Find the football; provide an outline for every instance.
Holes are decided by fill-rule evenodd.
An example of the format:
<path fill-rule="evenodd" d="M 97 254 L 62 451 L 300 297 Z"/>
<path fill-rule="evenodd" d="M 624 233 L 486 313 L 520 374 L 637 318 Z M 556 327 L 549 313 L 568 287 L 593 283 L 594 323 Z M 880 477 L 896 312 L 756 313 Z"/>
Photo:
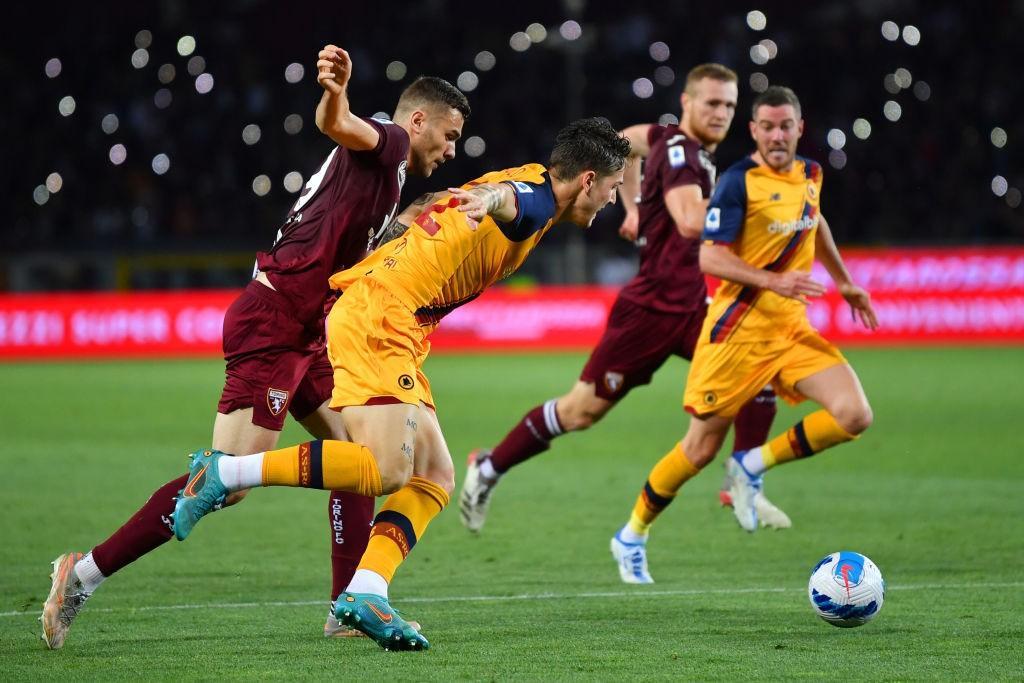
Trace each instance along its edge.
<path fill-rule="evenodd" d="M 883 606 L 885 587 L 884 580 L 878 567 L 866 556 L 853 551 L 841 551 L 830 554 L 819 561 L 812 570 L 808 587 L 808 595 L 813 609 L 824 620 L 837 627 L 854 627 L 862 625 L 875 617 Z"/>

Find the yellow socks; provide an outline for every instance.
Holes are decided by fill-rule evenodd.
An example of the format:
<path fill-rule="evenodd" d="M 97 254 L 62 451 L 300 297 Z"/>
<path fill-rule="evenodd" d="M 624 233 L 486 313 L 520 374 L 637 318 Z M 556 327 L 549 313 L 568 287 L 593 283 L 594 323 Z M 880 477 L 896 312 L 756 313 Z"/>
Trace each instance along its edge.
<path fill-rule="evenodd" d="M 808 457 L 830 447 L 858 438 L 843 429 L 827 411 L 822 409 L 807 416 L 784 433 L 774 438 L 762 447 L 762 455 L 765 469 L 796 459 Z"/>
<path fill-rule="evenodd" d="M 374 571 L 390 583 L 398 567 L 404 560 L 424 532 L 429 523 L 449 503 L 449 497 L 443 488 L 424 478 L 413 476 L 405 486 L 388 497 L 375 518 L 368 544 L 357 569 Z"/>
<path fill-rule="evenodd" d="M 367 496 L 375 497 L 382 494 L 382 485 L 379 470 L 372 452 L 365 447 L 351 442 L 330 440 L 318 440 L 268 452 L 263 455 L 262 486 L 286 486 L 348 491 Z"/>
<path fill-rule="evenodd" d="M 640 536 L 646 535 L 651 525 L 658 515 L 671 503 L 681 485 L 700 471 L 688 460 L 682 449 L 681 443 L 677 443 L 675 447 L 654 466 L 634 506 L 628 526 L 631 531 Z"/>

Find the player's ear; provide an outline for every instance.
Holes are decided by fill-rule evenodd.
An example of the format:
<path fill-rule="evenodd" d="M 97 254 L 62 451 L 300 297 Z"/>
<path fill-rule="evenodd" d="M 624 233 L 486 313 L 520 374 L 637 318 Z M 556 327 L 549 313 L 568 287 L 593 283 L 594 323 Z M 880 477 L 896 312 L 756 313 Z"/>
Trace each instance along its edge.
<path fill-rule="evenodd" d="M 597 176 L 596 172 L 592 170 L 586 170 L 581 175 L 581 188 L 585 193 L 589 194 L 593 188 L 596 182 Z"/>
<path fill-rule="evenodd" d="M 798 122 L 798 135 L 801 137 L 804 131 L 804 120 L 801 118 Z"/>
<path fill-rule="evenodd" d="M 427 116 L 424 111 L 418 109 L 413 111 L 410 117 L 410 124 L 411 130 L 416 132 L 417 134 L 422 133 L 426 125 Z"/>
<path fill-rule="evenodd" d="M 749 131 L 752 139 L 756 140 L 756 132 L 757 126 L 756 122 L 752 120 L 748 122 Z"/>

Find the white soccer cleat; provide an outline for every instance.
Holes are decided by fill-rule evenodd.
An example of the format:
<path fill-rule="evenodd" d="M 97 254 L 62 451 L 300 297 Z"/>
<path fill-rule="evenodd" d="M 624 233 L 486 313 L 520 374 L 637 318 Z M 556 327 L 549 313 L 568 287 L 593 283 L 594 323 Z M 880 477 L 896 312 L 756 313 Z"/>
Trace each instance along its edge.
<path fill-rule="evenodd" d="M 42 638 L 49 649 L 58 649 L 62 647 L 71 624 L 91 594 L 84 591 L 81 583 L 73 571 L 74 565 L 84 557 L 83 553 L 72 552 L 63 554 L 55 559 L 52 564 L 53 568 L 51 590 L 44 604 L 40 620 L 43 626 Z"/>
<path fill-rule="evenodd" d="M 787 529 L 792 527 L 792 523 L 788 515 L 766 498 L 763 491 L 759 491 L 754 498 L 754 506 L 760 526 L 767 528 L 778 529 Z"/>
<path fill-rule="evenodd" d="M 490 479 L 481 475 L 479 463 L 490 456 L 490 451 L 485 449 L 476 449 L 471 452 L 467 459 L 467 469 L 462 488 L 459 496 L 460 518 L 464 526 L 473 533 L 479 533 L 485 522 L 492 492 L 497 483 L 497 479 Z"/>
<path fill-rule="evenodd" d="M 751 533 L 756 531 L 758 527 L 758 514 L 754 499 L 761 493 L 762 482 L 760 477 L 751 477 L 734 457 L 730 457 L 726 465 L 727 474 L 731 479 L 729 492 L 735 517 L 742 528 Z"/>
<path fill-rule="evenodd" d="M 644 543 L 628 544 L 620 541 L 617 534 L 611 539 L 610 546 L 611 552 L 617 564 L 621 580 L 629 584 L 650 584 L 655 582 L 649 572 L 646 555 L 646 547 Z"/>

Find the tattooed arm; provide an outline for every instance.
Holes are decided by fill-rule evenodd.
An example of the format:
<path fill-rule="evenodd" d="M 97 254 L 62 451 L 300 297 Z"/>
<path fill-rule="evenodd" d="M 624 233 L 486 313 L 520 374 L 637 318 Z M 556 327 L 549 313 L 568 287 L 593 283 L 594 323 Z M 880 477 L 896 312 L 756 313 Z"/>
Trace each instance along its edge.
<path fill-rule="evenodd" d="M 517 204 L 514 191 L 508 183 L 501 182 L 478 185 L 469 190 L 458 188 L 449 188 L 449 192 L 460 201 L 459 211 L 466 213 L 472 227 L 488 214 L 497 221 L 506 222 L 515 220 L 517 215 Z"/>
<path fill-rule="evenodd" d="M 398 214 L 392 220 L 376 239 L 375 248 L 401 236 L 416 217 L 442 193 L 425 193 L 416 199 Z"/>

